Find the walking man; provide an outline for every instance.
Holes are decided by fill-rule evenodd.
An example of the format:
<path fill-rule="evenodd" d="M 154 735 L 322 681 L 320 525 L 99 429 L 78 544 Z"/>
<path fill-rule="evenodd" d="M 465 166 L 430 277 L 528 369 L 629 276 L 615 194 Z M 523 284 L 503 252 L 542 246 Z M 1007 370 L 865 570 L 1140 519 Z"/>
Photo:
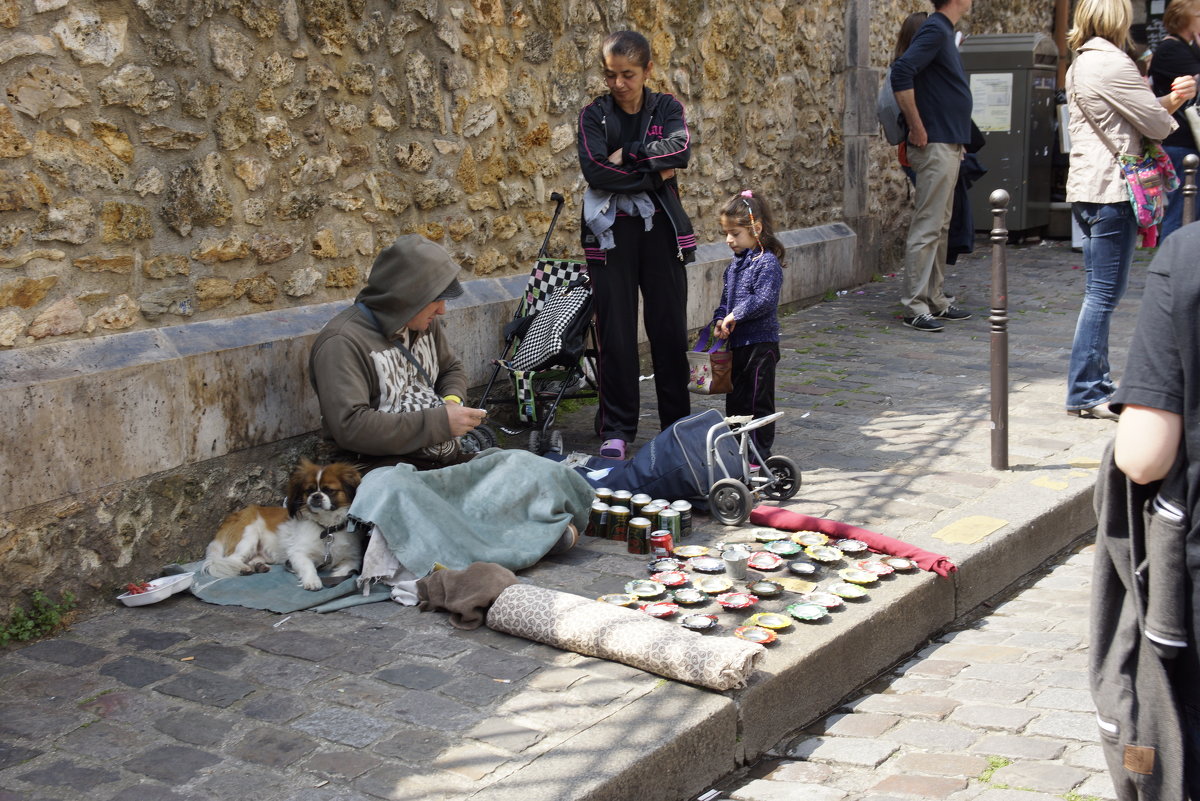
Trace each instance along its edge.
<path fill-rule="evenodd" d="M 892 66 L 891 86 L 908 128 L 907 157 L 916 176 L 915 206 L 906 243 L 903 304 L 905 325 L 919 331 L 934 332 L 943 330 L 943 320 L 966 320 L 972 315 L 952 305 L 943 290 L 944 272 L 955 188 L 965 145 L 971 141 L 972 97 L 957 47 L 954 26 L 970 9 L 972 0 L 933 0 L 934 11 L 920 28 L 906 51 Z"/>

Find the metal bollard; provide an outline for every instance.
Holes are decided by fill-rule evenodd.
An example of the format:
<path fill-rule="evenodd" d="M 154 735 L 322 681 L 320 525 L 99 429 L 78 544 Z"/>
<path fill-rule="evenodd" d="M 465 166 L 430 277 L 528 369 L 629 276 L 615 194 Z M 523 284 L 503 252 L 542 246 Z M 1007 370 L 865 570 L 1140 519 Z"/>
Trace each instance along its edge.
<path fill-rule="evenodd" d="M 1005 218 L 1010 198 L 1009 193 L 999 188 L 988 196 L 994 220 L 990 236 L 992 247 L 992 269 L 990 358 L 991 402 L 991 464 L 993 469 L 1008 470 L 1008 354 L 1007 277 L 1006 248 L 1008 235 Z"/>
<path fill-rule="evenodd" d="M 1200 166 L 1200 158 L 1193 154 L 1187 154 L 1183 160 L 1184 172 L 1182 190 L 1183 207 L 1182 214 L 1182 224 L 1185 225 L 1195 221 L 1196 217 L 1195 208 L 1197 190 L 1196 181 L 1197 170 Z"/>

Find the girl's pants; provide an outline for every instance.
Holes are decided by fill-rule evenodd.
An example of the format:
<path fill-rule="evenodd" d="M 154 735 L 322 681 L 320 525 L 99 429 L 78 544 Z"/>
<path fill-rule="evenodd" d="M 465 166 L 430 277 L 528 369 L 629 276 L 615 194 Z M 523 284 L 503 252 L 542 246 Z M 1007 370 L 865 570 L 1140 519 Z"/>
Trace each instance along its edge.
<path fill-rule="evenodd" d="M 775 380 L 776 364 L 780 358 L 778 342 L 764 342 L 732 348 L 732 378 L 733 390 L 726 397 L 726 416 L 751 415 L 756 418 L 775 413 Z M 761 456 L 764 460 L 771 455 L 775 434 L 775 423 L 753 430 L 750 435 Z"/>

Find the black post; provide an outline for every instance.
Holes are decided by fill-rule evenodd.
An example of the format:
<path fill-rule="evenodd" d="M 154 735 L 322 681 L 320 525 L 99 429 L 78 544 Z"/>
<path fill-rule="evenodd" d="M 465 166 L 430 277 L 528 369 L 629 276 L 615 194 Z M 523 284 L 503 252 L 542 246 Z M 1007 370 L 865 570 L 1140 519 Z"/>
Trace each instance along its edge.
<path fill-rule="evenodd" d="M 994 222 L 990 237 L 992 245 L 992 269 L 990 361 L 991 393 L 991 464 L 993 469 L 1004 470 L 1008 469 L 1008 352 L 1007 279 L 1006 248 L 1008 235 L 1005 218 L 1010 196 L 1004 189 L 997 189 L 989 197 Z"/>
<path fill-rule="evenodd" d="M 1196 182 L 1197 170 L 1200 166 L 1200 158 L 1193 154 L 1188 154 L 1183 158 L 1184 173 L 1182 191 L 1183 201 L 1182 224 L 1186 225 L 1196 220 L 1195 208 L 1197 189 Z"/>

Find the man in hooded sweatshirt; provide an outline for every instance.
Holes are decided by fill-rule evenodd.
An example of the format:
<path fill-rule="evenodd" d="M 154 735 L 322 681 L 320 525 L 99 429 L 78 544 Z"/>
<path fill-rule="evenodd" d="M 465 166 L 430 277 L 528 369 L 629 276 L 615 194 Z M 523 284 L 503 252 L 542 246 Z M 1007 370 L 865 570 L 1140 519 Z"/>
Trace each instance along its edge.
<path fill-rule="evenodd" d="M 418 235 L 403 235 L 377 256 L 365 286 L 353 305 L 333 318 L 317 336 L 310 354 L 310 374 L 317 393 L 325 435 L 369 469 L 404 462 L 426 469 L 465 461 L 455 439 L 482 423 L 486 412 L 462 405 L 468 387 L 466 372 L 446 340 L 439 318 L 446 311 L 446 300 L 463 294 L 457 277 L 461 268 L 444 248 Z"/>

